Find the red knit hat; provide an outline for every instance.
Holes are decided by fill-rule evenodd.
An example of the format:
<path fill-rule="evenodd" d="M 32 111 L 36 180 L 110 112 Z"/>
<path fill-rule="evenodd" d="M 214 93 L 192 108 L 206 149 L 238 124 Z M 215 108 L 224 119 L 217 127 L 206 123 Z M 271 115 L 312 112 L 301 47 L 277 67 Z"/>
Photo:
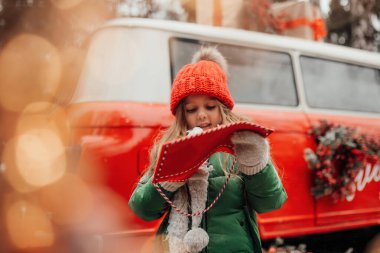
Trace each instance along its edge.
<path fill-rule="evenodd" d="M 193 58 L 192 64 L 185 65 L 178 73 L 173 83 L 170 101 L 170 108 L 173 115 L 175 114 L 177 107 L 181 100 L 190 95 L 206 95 L 217 98 L 220 101 L 230 109 L 232 109 L 234 105 L 233 99 L 228 89 L 226 71 L 227 65 L 225 60 L 219 51 L 214 48 L 203 48 L 195 54 Z"/>

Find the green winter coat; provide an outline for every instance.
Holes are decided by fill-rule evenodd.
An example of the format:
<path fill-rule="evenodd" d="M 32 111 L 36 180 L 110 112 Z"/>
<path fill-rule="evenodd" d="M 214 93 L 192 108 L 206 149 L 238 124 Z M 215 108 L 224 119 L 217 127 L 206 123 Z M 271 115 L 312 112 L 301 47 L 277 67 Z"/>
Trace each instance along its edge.
<path fill-rule="evenodd" d="M 256 212 L 263 213 L 271 211 L 280 208 L 287 198 L 287 196 L 278 175 L 270 161 L 261 172 L 251 176 L 240 174 L 231 178 L 223 194 L 213 207 L 203 215 L 201 226 L 208 234 L 210 239 L 208 246 L 201 252 L 216 253 L 226 253 L 261 252 L 261 243 L 259 235 L 256 217 Z M 135 214 L 144 220 L 149 221 L 161 218 L 171 208 L 169 206 L 155 188 L 150 180 L 146 183 L 139 183 L 132 195 L 129 201 L 129 205 Z M 207 201 L 206 207 L 216 198 L 226 179 L 225 175 L 220 165 L 225 163 L 225 153 L 216 153 L 208 159 L 214 169 L 210 172 L 208 181 L 209 181 Z M 158 230 L 157 235 L 167 234 L 168 219 L 169 215 L 167 214 Z M 228 155 L 227 162 L 229 168 L 232 161 L 232 156 Z M 174 193 L 163 190 L 170 199 Z M 159 236 L 160 240 L 166 236 Z M 188 222 L 190 227 L 191 221 Z"/>

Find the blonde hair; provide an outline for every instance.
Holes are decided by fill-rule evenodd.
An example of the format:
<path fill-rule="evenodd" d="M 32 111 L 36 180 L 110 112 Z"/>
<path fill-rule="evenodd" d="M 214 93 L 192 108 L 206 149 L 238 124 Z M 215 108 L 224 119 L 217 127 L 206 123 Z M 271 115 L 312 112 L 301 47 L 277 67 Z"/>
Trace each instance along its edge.
<path fill-rule="evenodd" d="M 186 136 L 188 128 L 184 114 L 185 114 L 184 101 L 183 103 L 183 99 L 179 104 L 176 111 L 175 118 L 173 122 L 170 127 L 160 133 L 156 138 L 153 144 L 149 154 L 149 160 L 150 162 L 143 176 L 143 181 L 147 182 L 149 178 L 153 175 L 155 166 L 157 162 L 159 151 L 161 147 L 165 142 L 173 140 L 177 138 Z M 218 100 L 216 100 L 222 119 L 222 124 L 226 124 L 241 121 L 250 121 L 247 117 L 234 113 Z"/>

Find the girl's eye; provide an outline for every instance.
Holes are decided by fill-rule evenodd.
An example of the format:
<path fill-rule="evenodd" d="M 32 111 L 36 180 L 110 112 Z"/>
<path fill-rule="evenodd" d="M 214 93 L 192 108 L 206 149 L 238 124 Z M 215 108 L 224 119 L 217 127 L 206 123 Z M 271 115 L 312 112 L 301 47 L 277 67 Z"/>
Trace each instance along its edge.
<path fill-rule="evenodd" d="M 187 114 L 188 113 L 192 113 L 196 112 L 196 108 L 192 108 L 190 109 L 186 109 Z"/>
<path fill-rule="evenodd" d="M 214 105 L 212 106 L 206 106 L 206 109 L 211 111 L 212 110 L 216 108 L 216 106 Z"/>

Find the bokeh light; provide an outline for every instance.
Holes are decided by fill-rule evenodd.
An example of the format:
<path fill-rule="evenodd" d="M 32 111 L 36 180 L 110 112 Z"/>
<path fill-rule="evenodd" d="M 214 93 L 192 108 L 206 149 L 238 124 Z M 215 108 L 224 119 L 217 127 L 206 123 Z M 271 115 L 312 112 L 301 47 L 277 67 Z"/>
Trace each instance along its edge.
<path fill-rule="evenodd" d="M 63 10 L 69 9 L 74 7 L 79 4 L 83 0 L 50 0 L 51 3 L 57 8 Z"/>
<path fill-rule="evenodd" d="M 50 101 L 56 93 L 60 82 L 61 72 L 61 62 L 59 52 L 50 42 L 43 38 L 32 34 L 21 34 L 9 41 L 0 54 L 0 104 L 5 108 L 12 111 L 21 111 L 28 103 L 36 101 Z"/>
<path fill-rule="evenodd" d="M 70 11 L 65 12 L 66 15 L 70 17 L 70 22 L 73 22 L 77 28 L 80 28 L 89 32 L 94 31 L 98 27 L 104 24 L 111 16 L 109 5 L 107 5 L 106 1 L 91 1 L 90 6 L 89 5 L 89 1 L 83 1 L 83 4 L 76 5 L 75 8 L 71 8 Z M 65 2 L 65 0 L 61 0 L 60 2 Z M 51 0 L 54 1 L 59 1 L 57 0 Z"/>
<path fill-rule="evenodd" d="M 86 50 L 73 47 L 63 48 L 60 52 L 62 65 L 62 70 L 64 74 L 62 75 L 60 89 L 57 97 L 61 102 L 61 104 L 67 103 L 71 98 L 75 92 L 80 75 L 82 68 L 83 62 L 85 58 L 86 54 Z"/>
<path fill-rule="evenodd" d="M 19 192 L 30 192 L 39 187 L 49 184 L 59 179 L 66 171 L 67 163 L 66 147 L 68 142 L 69 130 L 65 112 L 59 106 L 45 102 L 36 102 L 26 106 L 20 115 L 17 122 L 15 132 L 15 137 L 9 140 L 6 145 L 4 150 L 3 159 L 5 166 L 5 174 L 10 184 Z"/>
<path fill-rule="evenodd" d="M 7 180 L 14 189 L 19 192 L 23 193 L 30 192 L 34 191 L 37 187 L 31 185 L 27 183 L 17 167 L 15 158 L 15 154 L 16 138 L 13 138 L 9 140 L 5 146 L 3 154 L 2 160 L 4 164 L 4 175 Z"/>
<path fill-rule="evenodd" d="M 69 127 L 65 111 L 64 109 L 57 105 L 46 102 L 37 102 L 28 104 L 20 115 L 16 127 L 16 135 L 20 135 L 24 133 L 33 129 L 48 129 L 54 132 L 58 135 L 61 140 L 63 144 L 68 144 L 69 138 Z"/>
<path fill-rule="evenodd" d="M 64 174 L 66 167 L 66 162 L 65 149 L 62 142 L 57 134 L 49 129 L 40 128 L 42 129 L 32 129 L 16 137 L 15 155 L 17 168 L 25 180 L 27 182 L 31 185 L 38 186 L 43 186 L 51 183 L 59 179 Z"/>
<path fill-rule="evenodd" d="M 84 221 L 89 215 L 90 210 L 93 208 L 93 197 L 91 191 L 87 186 L 80 178 L 73 174 L 67 173 L 59 180 L 54 183 L 44 187 L 39 190 L 38 193 L 41 203 L 45 210 L 49 211 L 52 215 L 52 219 L 55 223 L 63 225 L 73 225 Z"/>
<path fill-rule="evenodd" d="M 54 243 L 55 237 L 52 225 L 50 221 L 46 212 L 36 205 L 28 202 L 24 200 L 19 200 L 14 202 L 7 207 L 6 214 L 6 224 L 9 235 L 14 245 L 18 248 L 24 249 L 22 248 L 46 247 L 50 246 Z"/>
<path fill-rule="evenodd" d="M 29 104 L 24 108 L 23 113 L 48 113 L 54 109 L 54 107 L 56 107 L 58 106 L 49 102 L 43 101 L 38 101 Z"/>

